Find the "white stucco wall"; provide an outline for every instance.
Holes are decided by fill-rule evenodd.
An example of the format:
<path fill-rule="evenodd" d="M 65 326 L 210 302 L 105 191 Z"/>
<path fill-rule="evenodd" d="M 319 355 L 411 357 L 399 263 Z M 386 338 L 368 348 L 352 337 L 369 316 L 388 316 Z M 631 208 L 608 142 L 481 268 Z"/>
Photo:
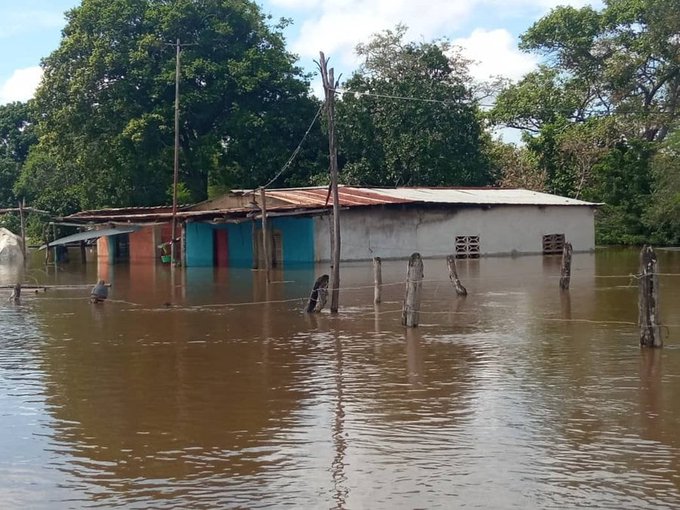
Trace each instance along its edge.
<path fill-rule="evenodd" d="M 571 242 L 575 251 L 589 251 L 594 249 L 594 209 L 586 206 L 494 206 L 489 208 L 433 209 L 425 207 L 388 208 L 374 207 L 341 211 L 341 260 L 365 260 L 377 256 L 385 258 L 404 258 L 417 251 L 424 257 L 444 256 L 454 252 L 455 235 L 480 235 L 480 254 L 487 255 L 542 253 L 542 235 L 565 233 L 566 240 Z M 330 260 L 330 216 L 315 218 L 315 252 L 317 261 Z"/>

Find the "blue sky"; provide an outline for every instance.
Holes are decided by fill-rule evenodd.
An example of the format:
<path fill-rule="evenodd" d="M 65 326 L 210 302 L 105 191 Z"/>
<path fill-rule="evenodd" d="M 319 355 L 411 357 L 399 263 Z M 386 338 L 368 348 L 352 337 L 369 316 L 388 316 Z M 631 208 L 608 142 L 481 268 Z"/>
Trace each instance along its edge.
<path fill-rule="evenodd" d="M 300 56 L 302 65 L 309 70 L 314 70 L 313 60 L 321 49 L 332 58 L 331 62 L 346 78 L 357 65 L 352 50 L 357 43 L 365 41 L 374 33 L 402 22 L 410 28 L 409 38 L 428 41 L 445 36 L 463 48 L 464 54 L 476 62 L 471 72 L 475 78 L 484 79 L 492 75 L 502 75 L 516 80 L 537 65 L 537 56 L 524 54 L 517 50 L 517 37 L 535 21 L 556 5 L 567 4 L 579 7 L 592 3 L 587 0 L 291 0 L 268 0 L 260 3 L 265 11 L 277 17 L 293 18 L 294 24 L 286 33 L 289 48 Z M 64 22 L 64 12 L 80 4 L 80 0 L 0 0 L 0 104 L 18 100 L 23 101 L 31 98 L 40 78 L 40 60 L 58 47 Z"/>

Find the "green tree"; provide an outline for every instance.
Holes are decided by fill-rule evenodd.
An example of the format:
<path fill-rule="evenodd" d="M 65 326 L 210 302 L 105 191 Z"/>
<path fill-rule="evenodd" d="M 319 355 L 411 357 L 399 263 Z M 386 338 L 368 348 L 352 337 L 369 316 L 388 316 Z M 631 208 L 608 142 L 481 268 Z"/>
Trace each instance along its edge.
<path fill-rule="evenodd" d="M 244 0 L 83 0 L 81 5 L 69 11 L 60 47 L 43 61 L 44 78 L 36 96 L 37 108 L 41 113 L 39 154 L 22 181 L 22 189 L 31 189 L 37 197 L 52 193 L 38 185 L 49 163 L 56 178 L 66 184 L 69 203 L 75 196 L 79 208 L 167 203 L 166 191 L 172 182 L 174 134 L 175 40 L 187 45 L 181 50 L 180 107 L 180 179 L 195 201 L 207 197 L 208 186 L 249 186 L 261 184 L 277 171 L 295 147 L 318 106 L 309 96 L 307 80 L 295 63 L 295 56 L 286 51 L 281 31 L 286 22 L 273 26 L 255 3 Z"/>
<path fill-rule="evenodd" d="M 644 220 L 648 228 L 653 232 L 656 242 L 671 244 L 680 244 L 680 129 L 672 131 L 654 156 L 652 163 L 652 206 L 647 209 Z"/>
<path fill-rule="evenodd" d="M 0 207 L 17 207 L 17 197 L 14 192 L 14 186 L 19 176 L 22 167 L 27 157 L 30 147 L 37 142 L 34 128 L 34 124 L 29 104 L 25 103 L 15 102 L 0 106 Z"/>
<path fill-rule="evenodd" d="M 405 27 L 399 26 L 394 30 L 389 30 L 374 36 L 372 40 L 357 47 L 357 53 L 363 60 L 360 69 L 343 85 L 344 93 L 337 109 L 339 147 L 343 182 L 364 185 L 483 185 L 491 182 L 489 161 L 482 149 L 483 135 L 478 108 L 473 98 L 466 61 L 447 42 L 417 43 L 404 41 Z"/>
<path fill-rule="evenodd" d="M 521 38 L 521 48 L 540 53 L 550 60 L 552 69 L 557 71 L 571 84 L 581 90 L 581 110 L 589 116 L 616 115 L 624 119 L 629 137 L 640 136 L 649 141 L 662 141 L 677 118 L 680 99 L 680 11 L 677 0 L 605 0 L 605 7 L 600 11 L 586 8 L 559 7 L 533 25 Z"/>
<path fill-rule="evenodd" d="M 678 120 L 680 92 L 680 11 L 677 0 L 605 0 L 603 9 L 559 7 L 535 23 L 521 38 L 521 49 L 538 53 L 545 58 L 545 65 L 500 93 L 497 104 L 490 115 L 491 122 L 521 129 L 528 150 L 532 152 L 547 176 L 547 186 L 550 191 L 607 203 L 599 213 L 598 240 L 604 242 L 639 242 L 651 236 L 650 225 L 643 222 L 650 199 L 652 174 L 650 166 L 656 152 Z M 657 186 L 665 187 L 657 176 Z"/>

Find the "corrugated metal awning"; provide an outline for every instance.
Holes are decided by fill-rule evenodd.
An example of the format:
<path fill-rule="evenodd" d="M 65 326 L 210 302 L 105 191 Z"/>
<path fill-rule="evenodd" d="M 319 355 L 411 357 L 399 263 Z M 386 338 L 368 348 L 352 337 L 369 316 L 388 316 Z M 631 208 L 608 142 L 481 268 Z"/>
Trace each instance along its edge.
<path fill-rule="evenodd" d="M 68 244 L 68 243 L 84 241 L 106 236 L 111 236 L 130 233 L 140 230 L 141 227 L 137 225 L 132 225 L 124 227 L 115 227 L 97 230 L 93 230 L 82 232 L 68 236 L 63 237 L 49 243 L 50 247 Z M 39 250 L 47 248 L 47 245 L 42 245 Z"/>

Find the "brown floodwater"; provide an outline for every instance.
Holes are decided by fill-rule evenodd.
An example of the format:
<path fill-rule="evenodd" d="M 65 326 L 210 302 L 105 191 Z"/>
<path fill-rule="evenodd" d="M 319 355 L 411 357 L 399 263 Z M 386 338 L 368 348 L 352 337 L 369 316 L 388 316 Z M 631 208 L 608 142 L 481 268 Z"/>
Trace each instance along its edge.
<path fill-rule="evenodd" d="M 7 303 L 8 289 L 0 292 L 0 509 L 139 508 L 335 508 L 339 509 L 530 508 L 679 508 L 680 497 L 680 251 L 659 251 L 664 349 L 640 350 L 637 326 L 637 251 L 604 249 L 592 254 L 575 254 L 571 291 L 559 293 L 559 257 L 486 258 L 459 262 L 459 274 L 470 295 L 457 298 L 442 260 L 425 260 L 421 327 L 408 331 L 399 324 L 406 261 L 383 262 L 384 303 L 374 306 L 370 263 L 343 264 L 340 314 L 306 315 L 301 310 L 312 283 L 325 267 L 287 268 L 273 273 L 274 284 L 266 285 L 262 274 L 245 269 L 177 269 L 148 265 L 100 267 L 73 262 L 56 271 L 37 262 L 23 277 L 22 268 L 0 267 L 0 285 L 20 279 L 65 287 L 37 293 L 25 291 L 21 304 Z M 89 287 L 67 287 L 94 283 L 100 271 L 111 284 L 110 299 L 100 306 L 88 303 Z"/>

